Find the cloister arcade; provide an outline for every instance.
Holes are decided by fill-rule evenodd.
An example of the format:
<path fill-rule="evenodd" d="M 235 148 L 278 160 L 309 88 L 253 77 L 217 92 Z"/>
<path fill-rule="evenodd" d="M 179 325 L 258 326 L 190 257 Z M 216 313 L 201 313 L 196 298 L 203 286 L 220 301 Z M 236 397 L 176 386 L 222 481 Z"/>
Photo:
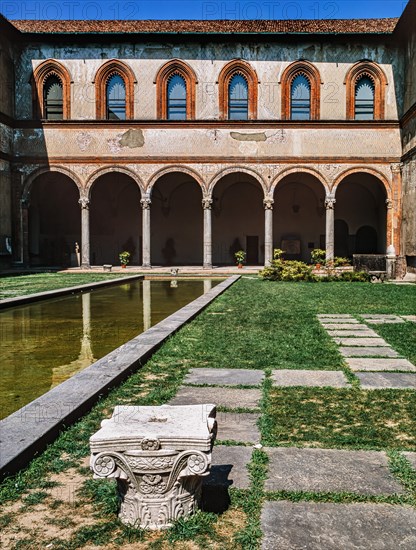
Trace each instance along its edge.
<path fill-rule="evenodd" d="M 360 167 L 342 173 L 330 186 L 320 173 L 312 169 L 294 167 L 282 172 L 267 185 L 255 169 L 231 167 L 221 171 L 207 183 L 196 171 L 173 167 L 155 173 L 146 183 L 129 169 L 117 168 L 99 171 L 82 184 L 69 174 L 52 168 L 31 178 L 22 205 L 22 241 L 23 255 L 31 266 L 76 266 L 75 243 L 80 245 L 82 266 L 110 264 L 119 265 L 118 254 L 123 250 L 131 251 L 131 264 L 148 268 L 152 266 L 225 266 L 234 264 L 234 252 L 241 249 L 246 251 L 248 265 L 267 265 L 272 258 L 274 248 L 284 249 L 286 259 L 298 259 L 309 263 L 312 248 L 327 248 L 327 257 L 340 256 L 350 257 L 356 253 L 385 253 L 388 246 L 394 243 L 393 229 L 398 224 L 390 214 L 392 205 L 389 182 L 382 174 Z"/>

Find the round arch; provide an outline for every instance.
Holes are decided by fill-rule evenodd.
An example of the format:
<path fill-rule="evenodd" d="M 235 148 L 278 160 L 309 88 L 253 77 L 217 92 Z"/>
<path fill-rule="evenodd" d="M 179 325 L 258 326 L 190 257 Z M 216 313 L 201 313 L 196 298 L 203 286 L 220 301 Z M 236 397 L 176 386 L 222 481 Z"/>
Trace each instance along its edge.
<path fill-rule="evenodd" d="M 97 170 L 88 178 L 85 185 L 85 189 L 88 196 L 90 195 L 92 187 L 97 180 L 102 176 L 106 174 L 119 172 L 126 175 L 133 179 L 138 186 L 142 196 L 144 195 L 145 191 L 144 185 L 140 177 L 132 170 L 128 168 L 120 166 L 111 166 L 107 167 L 104 167 Z"/>
<path fill-rule="evenodd" d="M 25 180 L 23 185 L 22 196 L 22 201 L 27 201 L 29 198 L 31 189 L 34 182 L 37 178 L 43 174 L 54 172 L 62 173 L 70 178 L 74 183 L 77 187 L 80 194 L 81 195 L 83 188 L 82 182 L 78 176 L 74 172 L 67 168 L 63 166 L 45 166 L 35 170 L 29 174 Z"/>
<path fill-rule="evenodd" d="M 391 188 L 386 177 L 377 170 L 369 167 L 356 167 L 343 171 L 333 184 L 333 193 L 335 197 L 335 222 L 339 227 L 341 222 L 345 223 L 348 227 L 348 233 L 340 242 L 339 235 L 335 234 L 335 255 L 353 256 L 355 254 L 384 254 L 388 245 L 391 241 L 392 231 L 392 218 L 389 214 L 388 205 L 391 199 Z"/>
<path fill-rule="evenodd" d="M 151 216 L 152 220 L 151 243 L 151 265 L 177 266 L 190 265 L 201 265 L 203 260 L 203 217 L 202 200 L 204 193 L 203 182 L 193 170 L 176 167 L 170 167 L 157 172 L 149 183 L 147 195 L 151 197 Z"/>
<path fill-rule="evenodd" d="M 305 173 L 309 174 L 315 177 L 323 186 L 326 194 L 330 194 L 330 186 L 328 182 L 322 174 L 317 170 L 309 167 L 303 166 L 295 166 L 297 167 L 288 168 L 278 174 L 272 181 L 270 190 L 270 194 L 273 195 L 276 189 L 276 188 L 283 179 L 292 174 Z"/>
<path fill-rule="evenodd" d="M 259 173 L 252 169 L 240 166 L 234 167 L 229 167 L 222 170 L 215 175 L 211 180 L 208 186 L 208 192 L 211 196 L 215 187 L 220 180 L 226 176 L 232 174 L 236 174 L 243 173 L 252 176 L 260 185 L 264 193 L 265 198 L 268 194 L 267 187 L 262 177 Z"/>
<path fill-rule="evenodd" d="M 273 179 L 270 196 L 274 199 L 273 218 L 273 238 L 274 246 L 284 250 L 286 259 L 293 260 L 299 260 L 309 263 L 311 259 L 311 250 L 318 248 L 325 248 L 326 220 L 325 200 L 328 194 L 329 187 L 324 177 L 314 169 L 303 167 L 293 167 L 285 170 Z"/>
<path fill-rule="evenodd" d="M 179 165 L 169 166 L 169 167 L 158 170 L 150 179 L 147 183 L 146 188 L 146 194 L 151 196 L 153 188 L 159 179 L 168 174 L 173 173 L 184 173 L 191 177 L 200 185 L 202 192 L 205 192 L 206 188 L 205 182 L 201 176 L 198 172 L 190 168 L 183 166 Z"/>
<path fill-rule="evenodd" d="M 392 199 L 392 193 L 390 183 L 384 174 L 373 168 L 365 167 L 360 166 L 348 169 L 341 173 L 336 179 L 332 187 L 332 191 L 335 196 L 336 192 L 341 182 L 347 177 L 353 174 L 358 173 L 365 173 L 370 174 L 380 180 L 383 185 L 386 192 L 387 197 L 386 198 L 390 200 Z"/>

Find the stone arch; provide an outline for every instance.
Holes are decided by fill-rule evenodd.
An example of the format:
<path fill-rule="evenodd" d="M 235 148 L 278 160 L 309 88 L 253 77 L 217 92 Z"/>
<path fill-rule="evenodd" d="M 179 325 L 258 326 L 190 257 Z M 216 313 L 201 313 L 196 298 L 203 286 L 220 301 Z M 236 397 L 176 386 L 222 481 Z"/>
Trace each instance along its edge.
<path fill-rule="evenodd" d="M 82 194 L 83 186 L 79 176 L 69 169 L 63 166 L 45 166 L 35 170 L 28 175 L 24 182 L 22 190 L 22 201 L 26 201 L 29 200 L 31 188 L 34 182 L 37 178 L 43 174 L 53 172 L 58 172 L 63 174 L 67 176 L 73 180 L 79 191 L 80 195 Z"/>
<path fill-rule="evenodd" d="M 171 77 L 176 74 L 180 75 L 185 80 L 187 93 L 186 98 L 186 111 L 187 119 L 191 120 L 195 119 L 196 105 L 196 85 L 198 81 L 195 71 L 188 63 L 178 59 L 173 59 L 164 64 L 159 70 L 155 79 L 157 98 L 157 119 L 167 119 L 167 85 Z"/>
<path fill-rule="evenodd" d="M 228 89 L 231 79 L 235 74 L 239 74 L 246 80 L 248 88 L 248 120 L 254 120 L 257 118 L 258 100 L 258 77 L 256 71 L 248 62 L 241 59 L 235 59 L 226 64 L 221 71 L 218 78 L 219 94 L 219 101 L 220 119 L 224 120 L 228 118 L 228 108 L 229 98 Z"/>
<path fill-rule="evenodd" d="M 32 89 L 33 113 L 35 118 L 45 118 L 45 114 L 43 98 L 43 93 L 44 85 L 48 77 L 53 75 L 59 78 L 62 84 L 63 96 L 63 119 L 70 119 L 71 113 L 71 87 L 72 79 L 68 69 L 61 63 L 54 59 L 47 59 L 35 68 L 31 77 Z"/>
<path fill-rule="evenodd" d="M 133 70 L 125 63 L 116 59 L 111 59 L 106 62 L 97 70 L 94 81 L 95 85 L 96 113 L 96 119 L 101 120 L 106 119 L 107 104 L 106 95 L 106 88 L 108 80 L 114 75 L 118 75 L 124 80 L 126 95 L 126 119 L 134 119 L 134 87 L 137 82 Z"/>
<path fill-rule="evenodd" d="M 390 200 L 392 199 L 392 192 L 390 183 L 387 177 L 382 173 L 376 169 L 368 167 L 362 166 L 350 168 L 341 173 L 336 179 L 333 184 L 331 191 L 335 195 L 338 187 L 341 182 L 347 177 L 355 173 L 367 173 L 372 175 L 379 179 L 383 185 L 385 189 L 386 193 L 386 198 Z"/>
<path fill-rule="evenodd" d="M 317 68 L 311 63 L 304 60 L 300 60 L 289 65 L 284 71 L 281 78 L 281 96 L 282 120 L 290 120 L 291 104 L 291 87 L 294 79 L 299 75 L 304 75 L 310 83 L 310 120 L 318 120 L 320 116 L 320 87 L 322 83 L 320 74 Z"/>
<path fill-rule="evenodd" d="M 346 170 L 339 175 L 335 181 L 332 190 L 335 200 L 335 220 L 344 220 L 349 226 L 348 247 L 348 256 L 363 253 L 367 254 L 384 253 L 388 245 L 392 243 L 394 210 L 389 210 L 392 195 L 390 184 L 386 176 L 375 169 L 370 167 L 355 167 Z M 360 244 L 362 228 L 366 228 L 367 234 L 374 233 L 372 239 L 367 238 L 362 241 L 367 245 Z M 334 247 L 337 248 L 337 240 Z"/>
<path fill-rule="evenodd" d="M 151 264 L 169 266 L 180 265 L 201 265 L 203 260 L 203 214 L 202 201 L 204 194 L 204 187 L 203 182 L 197 173 L 191 169 L 176 166 L 165 168 L 156 172 L 149 183 L 147 194 L 151 199 L 152 230 L 150 235 L 151 243 Z"/>
<path fill-rule="evenodd" d="M 282 180 L 287 176 L 292 174 L 303 173 L 307 173 L 313 176 L 320 181 L 324 188 L 326 194 L 330 194 L 330 186 L 328 182 L 324 176 L 316 169 L 304 166 L 296 166 L 294 167 L 288 168 L 279 173 L 272 181 L 270 189 L 270 195 L 273 195 L 277 187 Z"/>
<path fill-rule="evenodd" d="M 203 193 L 206 191 L 206 186 L 205 182 L 200 174 L 196 171 L 190 168 L 184 166 L 178 165 L 173 165 L 159 170 L 154 174 L 151 177 L 146 186 L 146 194 L 151 195 L 154 187 L 157 181 L 166 174 L 178 172 L 184 173 L 188 175 L 194 179 L 200 186 Z"/>
<path fill-rule="evenodd" d="M 286 259 L 299 260 L 310 263 L 312 249 L 325 248 L 325 233 L 326 215 L 325 202 L 329 192 L 329 185 L 320 172 L 313 168 L 302 166 L 293 166 L 284 170 L 276 176 L 272 182 L 270 196 L 274 200 L 273 217 L 273 241 L 276 247 L 284 250 Z"/>
<path fill-rule="evenodd" d="M 368 60 L 362 60 L 354 64 L 349 70 L 344 81 L 346 88 L 346 118 L 352 121 L 355 117 L 355 89 L 357 81 L 364 76 L 368 76 L 374 84 L 374 120 L 382 120 L 385 116 L 385 89 L 388 84 L 387 78 L 384 72 L 378 64 Z"/>
<path fill-rule="evenodd" d="M 87 179 L 85 187 L 86 192 L 88 196 L 91 194 L 91 190 L 93 186 L 97 179 L 106 174 L 118 172 L 126 175 L 133 179 L 138 186 L 143 197 L 144 193 L 144 185 L 140 177 L 132 170 L 126 167 L 113 165 L 115 166 L 102 167 L 97 170 Z"/>
<path fill-rule="evenodd" d="M 265 183 L 261 175 L 256 171 L 250 168 L 239 166 L 234 167 L 230 167 L 223 169 L 214 176 L 211 180 L 208 186 L 208 192 L 211 196 L 217 183 L 224 177 L 230 174 L 244 173 L 249 175 L 256 179 L 259 184 L 263 190 L 265 197 L 268 195 L 267 185 Z"/>

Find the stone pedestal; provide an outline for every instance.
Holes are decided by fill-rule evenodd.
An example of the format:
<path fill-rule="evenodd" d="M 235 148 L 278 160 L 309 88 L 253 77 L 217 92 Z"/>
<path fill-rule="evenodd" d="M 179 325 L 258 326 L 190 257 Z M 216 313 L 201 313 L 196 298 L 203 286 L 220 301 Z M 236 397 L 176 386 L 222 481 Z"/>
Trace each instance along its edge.
<path fill-rule="evenodd" d="M 216 433 L 216 407 L 210 403 L 205 405 L 147 407 L 117 406 L 111 419 L 102 421 L 102 428 L 90 438 L 91 456 L 91 467 L 95 478 L 116 478 L 121 504 L 119 516 L 122 522 L 139 528 L 162 529 L 170 527 L 173 521 L 193 513 L 200 501 L 202 481 L 202 476 L 208 475 L 211 462 L 211 453 Z"/>

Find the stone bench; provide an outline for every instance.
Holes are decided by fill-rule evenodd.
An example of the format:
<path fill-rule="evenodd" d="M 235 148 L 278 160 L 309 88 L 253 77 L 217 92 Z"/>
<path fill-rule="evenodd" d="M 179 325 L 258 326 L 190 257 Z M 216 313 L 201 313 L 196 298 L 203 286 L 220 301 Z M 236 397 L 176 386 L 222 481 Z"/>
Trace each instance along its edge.
<path fill-rule="evenodd" d="M 170 527 L 173 521 L 193 513 L 201 500 L 202 477 L 210 474 L 211 454 L 217 430 L 215 404 L 201 405 L 146 407 L 138 406 L 116 406 L 111 420 L 103 420 L 101 429 L 90 438 L 91 458 L 91 468 L 94 473 L 94 478 L 116 478 L 121 504 L 119 515 L 121 522 L 138 528 L 161 529 Z"/>
<path fill-rule="evenodd" d="M 106 272 L 110 272 L 112 271 L 112 267 L 114 267 L 110 264 L 104 264 L 103 266 L 103 270 Z"/>

